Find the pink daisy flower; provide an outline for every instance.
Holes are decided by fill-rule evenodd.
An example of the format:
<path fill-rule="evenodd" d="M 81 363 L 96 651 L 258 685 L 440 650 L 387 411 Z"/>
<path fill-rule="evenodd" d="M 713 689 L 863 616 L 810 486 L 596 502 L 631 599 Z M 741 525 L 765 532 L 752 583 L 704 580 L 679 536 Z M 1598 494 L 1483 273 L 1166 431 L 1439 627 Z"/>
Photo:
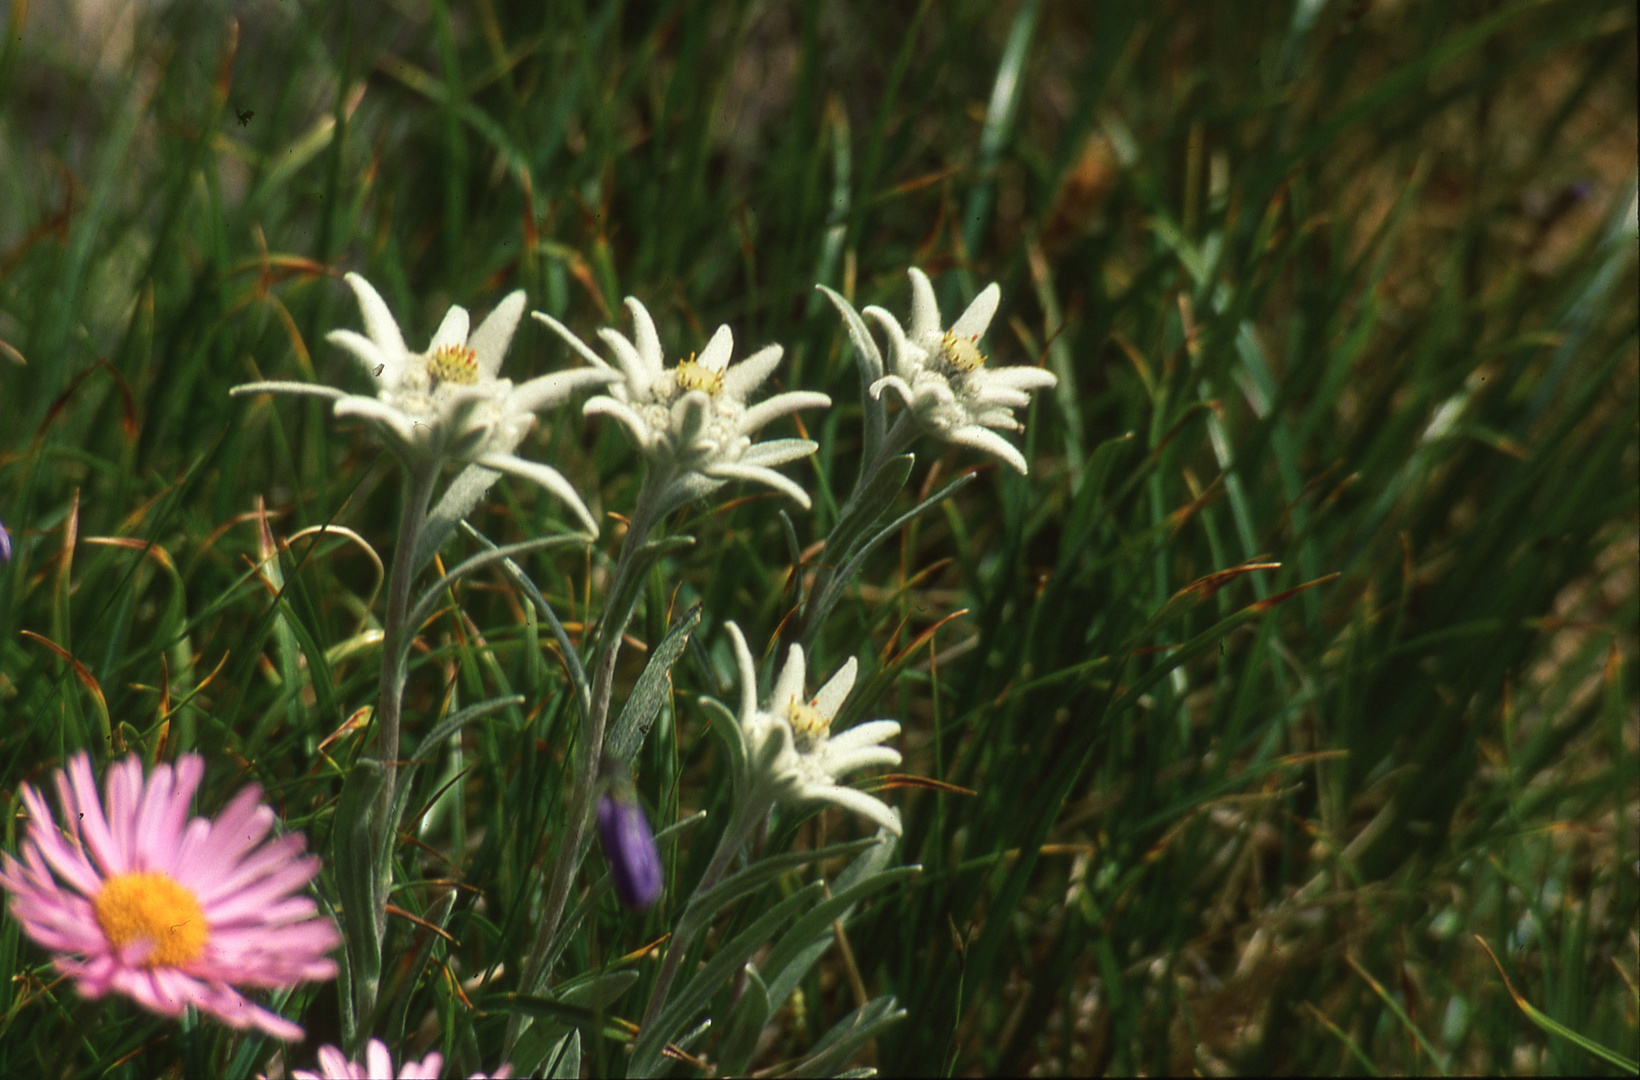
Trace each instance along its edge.
<path fill-rule="evenodd" d="M 178 1016 L 191 1005 L 235 1028 L 256 1028 L 287 1041 L 303 1036 L 300 1026 L 242 997 L 233 987 L 286 988 L 303 981 L 335 978 L 337 965 L 325 955 L 341 941 L 332 921 L 318 916 L 314 900 L 297 894 L 319 871 L 319 858 L 300 856 L 306 840 L 297 832 L 264 842 L 277 819 L 255 785 L 244 788 L 214 820 L 188 816 L 189 805 L 206 769 L 201 757 L 185 754 L 175 766 L 160 764 L 147 778 L 135 754 L 110 766 L 100 800 L 88 756 L 82 752 L 54 777 L 67 827 L 55 827 L 43 797 L 26 783 L 20 793 L 30 818 L 19 861 L 8 854 L 0 856 L 0 884 L 12 893 L 11 912 L 31 939 L 56 953 L 55 966 L 92 999 L 116 990 L 161 1015 Z"/>
<path fill-rule="evenodd" d="M 422 1062 L 406 1061 L 400 1071 L 394 1072 L 388 1047 L 380 1039 L 371 1039 L 367 1045 L 364 1060 L 360 1062 L 349 1061 L 337 1047 L 330 1045 L 322 1046 L 318 1052 L 320 1072 L 298 1069 L 291 1072 L 292 1080 L 437 1080 L 443 1061 L 441 1053 L 430 1053 Z M 504 1065 L 493 1074 L 474 1073 L 467 1080 L 507 1080 L 511 1075 L 511 1065 Z"/>

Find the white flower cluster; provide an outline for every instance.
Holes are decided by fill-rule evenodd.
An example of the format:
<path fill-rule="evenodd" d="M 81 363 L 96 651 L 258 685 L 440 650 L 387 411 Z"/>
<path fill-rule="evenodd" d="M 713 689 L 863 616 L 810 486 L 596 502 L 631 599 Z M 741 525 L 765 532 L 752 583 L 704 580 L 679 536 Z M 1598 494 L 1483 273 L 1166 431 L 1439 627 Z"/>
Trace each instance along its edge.
<path fill-rule="evenodd" d="M 430 479 L 447 465 L 477 466 L 530 479 L 554 494 L 596 535 L 596 519 L 560 471 L 515 453 L 543 410 L 565 403 L 578 389 L 603 388 L 583 405 L 583 414 L 611 416 L 631 435 L 650 469 L 643 510 L 651 523 L 688 500 L 708 494 L 732 479 L 761 482 L 808 509 L 811 496 L 776 467 L 813 454 L 818 444 L 804 438 L 755 439 L 762 427 L 781 416 L 832 404 L 822 392 L 790 391 L 751 401 L 783 358 L 780 345 L 769 345 L 732 365 L 733 334 L 721 325 L 703 349 L 669 365 L 653 320 L 641 301 L 628 297 L 633 338 L 606 326 L 598 334 L 615 358 L 613 366 L 556 319 L 534 312 L 590 366 L 514 383 L 497 374 L 526 305 L 522 291 L 509 294 L 474 331 L 465 308 L 451 306 L 425 351 L 411 352 L 384 300 L 362 276 L 350 272 L 345 279 L 358 297 L 365 333 L 336 329 L 328 338 L 358 359 L 375 392 L 361 395 L 324 385 L 283 381 L 256 382 L 234 388 L 234 394 L 293 393 L 328 398 L 337 416 L 356 416 L 370 423 L 408 468 Z M 888 365 L 850 302 L 828 289 L 861 355 L 872 399 L 891 389 L 903 404 L 901 447 L 918 431 L 993 454 L 1025 474 L 1026 460 L 997 430 L 1022 430 L 1012 411 L 1030 404 L 1030 392 L 1055 385 L 1055 376 L 1036 367 L 988 367 L 980 343 L 995 314 L 1001 292 L 994 283 L 982 291 L 950 328 L 943 327 L 931 283 L 922 270 L 911 268 L 912 308 L 909 330 L 879 306 L 864 309 L 890 340 Z M 852 657 L 812 698 L 804 696 L 805 660 L 801 646 L 792 645 L 767 706 L 758 707 L 751 654 L 738 628 L 729 623 L 743 684 L 739 728 L 753 789 L 770 802 L 828 801 L 852 809 L 897 835 L 899 816 L 879 799 L 837 783 L 839 776 L 865 766 L 900 763 L 900 754 L 880 744 L 900 731 L 893 721 L 873 721 L 833 736 L 831 725 L 856 676 Z M 473 505 L 471 490 L 457 516 Z"/>
<path fill-rule="evenodd" d="M 353 272 L 345 276 L 358 298 L 367 334 L 346 330 L 331 331 L 327 339 L 354 354 L 376 386 L 375 395 L 350 394 L 326 385 L 286 381 L 256 382 L 233 388 L 236 395 L 264 392 L 294 393 L 330 398 L 337 416 L 356 416 L 369 421 L 407 465 L 436 468 L 445 463 L 473 463 L 538 482 L 565 503 L 595 535 L 598 526 L 579 495 L 558 470 L 517 456 L 514 451 L 534 425 L 537 412 L 563 403 L 579 388 L 610 382 L 616 376 L 607 370 L 587 369 L 541 376 L 517 386 L 497 374 L 526 304 L 522 290 L 509 294 L 470 336 L 468 311 L 458 305 L 450 308 L 425 352 L 410 352 L 385 301 L 363 277 Z"/>
<path fill-rule="evenodd" d="M 752 786 L 764 785 L 769 796 L 794 806 L 824 800 L 857 812 L 898 836 L 902 828 L 897 812 L 876 797 L 837 783 L 837 777 L 873 765 L 897 766 L 902 760 L 898 751 L 879 744 L 900 734 L 900 724 L 886 720 L 868 721 L 833 735 L 830 727 L 855 682 L 858 664 L 853 656 L 810 698 L 805 693 L 806 664 L 802 647 L 792 644 L 766 706 L 758 707 L 755 666 L 743 634 L 733 622 L 725 624 L 734 646 L 741 682 L 740 733 L 753 774 Z"/>
<path fill-rule="evenodd" d="M 703 495 L 731 479 L 758 481 L 783 492 L 806 509 L 811 505 L 808 492 L 771 467 L 813 454 L 818 444 L 806 439 L 779 439 L 753 443 L 751 436 L 771 420 L 805 408 L 826 408 L 832 403 L 826 394 L 802 391 L 781 393 L 748 407 L 747 397 L 767 380 L 782 358 L 782 347 L 771 344 L 731 367 L 733 340 L 729 327 L 721 325 L 703 350 L 669 368 L 652 319 L 642 303 L 631 296 L 625 302 L 633 318 L 635 341 L 608 327 L 598 332 L 619 363 L 622 376 L 611 380 L 610 392 L 587 400 L 583 413 L 608 415 L 624 425 L 648 460 L 667 472 L 681 498 Z M 595 365 L 608 367 L 584 342 L 556 320 L 538 311 L 534 316 L 556 331 L 572 348 Z"/>
<path fill-rule="evenodd" d="M 994 282 L 981 292 L 950 327 L 944 330 L 931 282 L 921 270 L 913 267 L 908 271 L 912 287 L 911 325 L 908 331 L 887 311 L 875 305 L 864 309 L 883 329 L 891 342 L 892 372 L 873 383 L 869 392 L 876 398 L 887 388 L 895 392 L 921 429 L 941 439 L 996 455 L 1023 475 L 1029 470 L 1022 453 L 992 429 L 1023 431 L 1011 410 L 1029 405 L 1029 392 L 1056 385 L 1054 374 L 1034 366 L 988 367 L 979 343 L 996 313 L 1001 291 Z"/>

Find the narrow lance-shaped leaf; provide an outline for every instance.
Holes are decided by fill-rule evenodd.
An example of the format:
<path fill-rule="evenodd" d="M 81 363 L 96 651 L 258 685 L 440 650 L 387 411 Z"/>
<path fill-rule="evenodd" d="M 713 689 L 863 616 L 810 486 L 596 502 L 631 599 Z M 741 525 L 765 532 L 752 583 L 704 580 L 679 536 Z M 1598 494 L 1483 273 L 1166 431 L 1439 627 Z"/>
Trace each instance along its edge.
<path fill-rule="evenodd" d="M 690 608 L 683 618 L 673 625 L 652 652 L 645 668 L 605 741 L 604 752 L 628 766 L 634 760 L 668 695 L 671 686 L 670 671 L 687 646 L 690 635 L 702 618 L 702 606 L 697 603 Z"/>

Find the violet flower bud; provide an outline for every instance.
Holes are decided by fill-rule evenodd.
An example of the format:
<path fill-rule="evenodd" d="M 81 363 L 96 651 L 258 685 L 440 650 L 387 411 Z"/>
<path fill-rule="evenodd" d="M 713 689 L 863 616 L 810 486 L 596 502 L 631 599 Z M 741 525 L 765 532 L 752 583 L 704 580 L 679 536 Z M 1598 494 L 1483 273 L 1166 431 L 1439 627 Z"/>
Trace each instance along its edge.
<path fill-rule="evenodd" d="M 650 827 L 629 781 L 616 780 L 600 798 L 597 810 L 597 825 L 602 848 L 609 867 L 616 895 L 623 905 L 635 909 L 648 908 L 659 896 L 663 887 L 663 871 Z"/>
<path fill-rule="evenodd" d="M 12 548 L 11 539 L 8 532 L 2 523 L 0 523 L 0 564 L 7 562 L 11 558 L 12 552 Z"/>

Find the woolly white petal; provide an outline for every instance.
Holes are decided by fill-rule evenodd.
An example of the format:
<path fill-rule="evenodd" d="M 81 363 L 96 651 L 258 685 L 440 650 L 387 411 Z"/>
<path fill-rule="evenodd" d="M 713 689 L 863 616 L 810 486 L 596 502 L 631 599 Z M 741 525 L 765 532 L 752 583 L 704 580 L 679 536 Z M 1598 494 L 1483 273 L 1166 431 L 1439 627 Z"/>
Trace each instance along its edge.
<path fill-rule="evenodd" d="M 634 297 L 628 296 L 625 303 L 633 319 L 636 350 L 644 369 L 649 383 L 660 377 L 664 369 L 664 353 L 653 320 L 644 305 Z"/>
<path fill-rule="evenodd" d="M 877 720 L 858 724 L 844 731 L 831 735 L 827 745 L 834 753 L 847 754 L 867 746 L 876 746 L 886 740 L 898 736 L 901 729 L 899 723 L 891 720 Z"/>
<path fill-rule="evenodd" d="M 980 383 L 988 389 L 994 386 L 1023 391 L 1028 391 L 1049 388 L 1056 385 L 1058 379 L 1053 373 L 1041 368 L 1024 365 L 981 369 L 980 373 L 983 377 Z"/>
<path fill-rule="evenodd" d="M 602 414 L 610 416 L 624 425 L 631 433 L 635 441 L 640 447 L 648 448 L 655 442 L 656 434 L 636 411 L 625 404 L 611 397 L 600 395 L 587 400 L 583 407 L 583 414 L 587 416 Z"/>
<path fill-rule="evenodd" d="M 898 836 L 903 830 L 897 813 L 878 798 L 852 788 L 838 785 L 822 786 L 805 786 L 802 793 L 808 798 L 827 801 L 858 813 Z"/>
<path fill-rule="evenodd" d="M 1010 465 L 1023 475 L 1028 473 L 1028 466 L 1020 451 L 1000 436 L 989 429 L 973 425 L 953 429 L 946 437 L 949 441 L 965 445 L 995 455 Z"/>
<path fill-rule="evenodd" d="M 801 645 L 793 644 L 789 649 L 787 658 L 772 689 L 770 699 L 770 711 L 783 712 L 793 699 L 802 700 L 804 696 L 804 687 L 806 668 L 804 653 Z"/>
<path fill-rule="evenodd" d="M 374 379 L 378 370 L 382 368 L 382 375 L 390 380 L 396 380 L 403 361 L 399 355 L 390 355 L 369 338 L 350 330 L 340 329 L 328 332 L 326 340 L 350 352 Z"/>
<path fill-rule="evenodd" d="M 790 438 L 763 441 L 750 446 L 739 459 L 742 464 L 765 466 L 772 466 L 784 464 L 812 454 L 817 450 L 818 444 L 811 440 Z"/>
<path fill-rule="evenodd" d="M 885 388 L 894 390 L 908 408 L 914 406 L 916 399 L 916 395 L 911 387 L 904 379 L 897 375 L 888 375 L 871 384 L 868 391 L 874 399 L 880 398 Z"/>
<path fill-rule="evenodd" d="M 697 357 L 697 362 L 701 368 L 716 373 L 724 373 L 733 350 L 733 336 L 727 324 L 720 326 Z"/>
<path fill-rule="evenodd" d="M 810 496 L 801 486 L 782 474 L 766 467 L 735 462 L 713 462 L 703 470 L 710 476 L 759 482 L 775 488 L 788 496 L 806 510 L 812 507 Z"/>
<path fill-rule="evenodd" d="M 868 331 L 860 315 L 844 297 L 824 285 L 815 287 L 824 293 L 843 318 L 856 352 L 870 372 L 869 379 L 880 378 L 885 368 L 880 351 Z"/>
<path fill-rule="evenodd" d="M 613 352 L 617 362 L 627 375 L 629 385 L 640 397 L 647 398 L 654 379 L 636 347 L 625 336 L 610 328 L 601 328 L 597 334 Z"/>
<path fill-rule="evenodd" d="M 712 400 L 704 391 L 694 390 L 686 393 L 673 404 L 671 411 L 671 428 L 680 447 L 693 449 L 706 427 L 712 412 Z"/>
<path fill-rule="evenodd" d="M 840 776 L 858 769 L 877 765 L 898 766 L 902 759 L 900 753 L 892 747 L 875 745 L 840 751 L 828 744 L 825 756 L 825 767 L 832 776 Z"/>
<path fill-rule="evenodd" d="M 754 661 L 743 635 L 735 622 L 727 621 L 725 626 L 731 638 L 739 670 L 741 690 L 741 716 L 746 717 L 756 712 L 756 674 Z"/>
<path fill-rule="evenodd" d="M 596 536 L 599 530 L 596 522 L 576 491 L 563 475 L 551 467 L 511 455 L 490 453 L 478 457 L 475 463 L 530 480 L 540 485 L 556 496 L 578 516 L 592 535 Z"/>
<path fill-rule="evenodd" d="M 377 398 L 358 395 L 348 395 L 336 400 L 333 411 L 336 416 L 357 416 L 381 425 L 407 445 L 415 443 L 415 419 L 402 411 L 381 402 Z"/>
<path fill-rule="evenodd" d="M 872 318 L 880 325 L 889 338 L 891 366 L 900 374 L 909 375 L 921 366 L 926 357 L 921 348 L 913 344 L 907 337 L 905 331 L 892 315 L 881 307 L 872 306 L 865 308 L 863 314 Z"/>
<path fill-rule="evenodd" d="M 516 290 L 505 298 L 483 321 L 467 342 L 472 350 L 481 373 L 492 377 L 496 375 L 522 316 L 526 301 L 524 290 Z"/>
<path fill-rule="evenodd" d="M 460 305 L 453 305 L 448 311 L 434 335 L 427 351 L 432 353 L 444 348 L 455 347 L 463 347 L 467 345 L 470 322 L 468 312 Z"/>
<path fill-rule="evenodd" d="M 985 334 L 996 312 L 1000 298 L 1000 288 L 994 281 L 974 299 L 950 328 L 951 334 L 958 338 L 975 339 Z"/>
<path fill-rule="evenodd" d="M 507 410 L 514 412 L 536 412 L 564 403 L 576 391 L 587 387 L 604 385 L 619 380 L 618 374 L 608 369 L 576 369 L 536 377 L 513 389 L 507 399 Z"/>
<path fill-rule="evenodd" d="M 599 369 L 610 369 L 610 365 L 575 334 L 553 317 L 543 312 L 537 311 L 531 313 L 534 318 L 550 328 L 576 353 Z"/>
<path fill-rule="evenodd" d="M 783 355 L 783 348 L 779 344 L 767 346 L 728 369 L 724 376 L 723 392 L 737 402 L 742 401 L 765 381 L 778 365 Z"/>
<path fill-rule="evenodd" d="M 938 338 L 943 334 L 938 306 L 930 280 L 920 268 L 912 267 L 908 271 L 912 289 L 912 311 L 909 335 L 913 340 L 920 340 L 930 337 Z"/>
<path fill-rule="evenodd" d="M 741 417 L 738 426 L 740 433 L 748 434 L 757 430 L 773 419 L 802 409 L 830 407 L 832 401 L 827 394 L 809 391 L 791 391 L 775 395 L 747 409 Z"/>
<path fill-rule="evenodd" d="M 814 700 L 815 706 L 828 721 L 835 717 L 841 705 L 854 686 L 858 666 L 856 658 L 851 655 L 846 662 L 816 694 Z"/>
<path fill-rule="evenodd" d="M 287 393 L 338 399 L 348 395 L 341 390 L 321 384 L 286 381 L 264 381 L 240 385 L 230 389 L 230 395 L 242 396 L 260 393 Z"/>
<path fill-rule="evenodd" d="M 986 405 L 982 403 L 982 407 L 972 417 L 972 423 L 978 426 L 1011 431 L 1024 431 L 1024 425 L 1016 420 L 1008 407 L 996 404 Z"/>
<path fill-rule="evenodd" d="M 981 406 L 998 406 L 1009 409 L 1027 407 L 1030 403 L 1030 396 L 1025 392 L 1007 387 L 981 384 L 977 388 L 970 386 L 971 400 Z"/>
<path fill-rule="evenodd" d="M 355 272 L 349 272 L 345 277 L 346 282 L 351 286 L 357 297 L 368 336 L 385 352 L 391 355 L 402 355 L 407 351 L 397 323 L 381 296 L 363 276 Z"/>

